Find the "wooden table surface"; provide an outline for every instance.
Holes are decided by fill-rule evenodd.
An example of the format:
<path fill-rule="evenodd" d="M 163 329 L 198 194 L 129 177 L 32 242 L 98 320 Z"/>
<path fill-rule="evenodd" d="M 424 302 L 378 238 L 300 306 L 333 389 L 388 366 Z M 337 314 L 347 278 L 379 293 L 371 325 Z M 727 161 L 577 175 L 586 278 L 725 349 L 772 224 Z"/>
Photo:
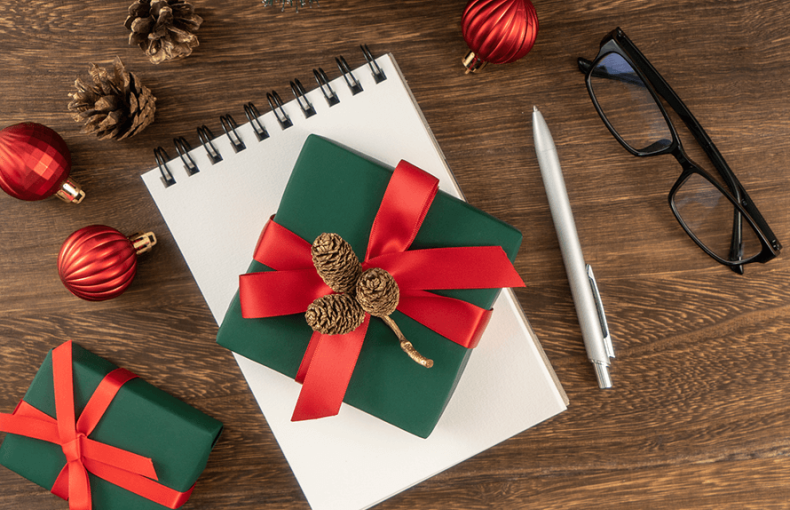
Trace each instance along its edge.
<path fill-rule="evenodd" d="M 152 149 L 180 135 L 197 145 L 195 127 L 205 123 L 220 133 L 219 115 L 229 112 L 243 119 L 243 103 L 266 104 L 265 93 L 276 88 L 284 96 L 293 77 L 312 84 L 311 68 L 334 69 L 333 56 L 344 54 L 353 68 L 364 63 L 358 44 L 367 43 L 376 55 L 393 52 L 470 203 L 520 228 L 525 237 L 515 265 L 528 286 L 516 293 L 571 401 L 568 411 L 378 505 L 381 510 L 539 508 L 544 509 L 787 508 L 790 500 L 790 258 L 785 254 L 766 264 L 751 264 L 742 277 L 714 262 L 692 243 L 671 215 L 666 197 L 681 168 L 670 156 L 636 159 L 618 145 L 596 114 L 575 64 L 578 56 L 595 57 L 601 37 L 620 25 L 685 101 L 709 133 L 781 241 L 790 246 L 790 14 L 783 0 L 676 0 L 663 2 L 535 0 L 541 26 L 536 46 L 523 60 L 465 76 L 460 61 L 467 49 L 459 28 L 466 0 L 422 1 L 321 0 L 320 7 L 281 10 L 253 0 L 193 1 L 204 22 L 198 33 L 200 45 L 189 58 L 153 66 L 137 46 L 128 46 L 124 21 L 130 0 L 6 0 L 0 3 L 0 128 L 23 121 L 41 122 L 62 134 L 72 152 L 74 177 L 89 194 L 79 207 L 52 200 L 28 203 L 0 195 L 0 412 L 12 412 L 48 351 L 69 338 L 224 422 L 226 427 L 186 509 L 307 509 L 307 503 L 230 352 L 215 344 L 217 327 L 175 243 L 139 175 L 154 166 Z M 530 115 L 533 104 L 541 109 L 554 134 L 586 259 L 595 269 L 614 339 L 613 390 L 599 391 L 584 349 L 531 138 Z M 121 297 L 103 302 L 86 302 L 71 295 L 59 281 L 55 258 L 64 239 L 82 226 L 99 223 L 130 233 L 143 229 L 155 231 L 160 243 L 141 260 L 135 282 Z M 101 141 L 82 133 L 65 108 L 76 77 L 86 77 L 90 62 L 107 66 L 117 54 L 157 98 L 156 121 L 138 136 L 122 142 Z M 66 509 L 67 503 L 2 467 L 0 509 Z"/>

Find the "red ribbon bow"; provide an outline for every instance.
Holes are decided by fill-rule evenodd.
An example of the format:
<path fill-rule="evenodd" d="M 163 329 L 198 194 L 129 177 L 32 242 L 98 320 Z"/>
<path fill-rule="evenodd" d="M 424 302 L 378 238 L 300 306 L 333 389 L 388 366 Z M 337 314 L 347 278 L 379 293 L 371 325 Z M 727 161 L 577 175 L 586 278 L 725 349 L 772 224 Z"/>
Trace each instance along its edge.
<path fill-rule="evenodd" d="M 394 170 L 371 230 L 362 269 L 377 267 L 389 271 L 400 288 L 400 299 L 397 310 L 452 341 L 468 348 L 476 346 L 492 312 L 463 301 L 434 294 L 427 290 L 511 287 L 525 286 L 501 246 L 439 248 L 407 251 L 417 234 L 438 190 L 438 179 L 402 160 Z M 311 259 L 311 244 L 270 219 L 261 235 L 253 258 L 276 271 L 240 275 L 240 300 L 243 318 L 258 318 L 303 313 L 316 298 L 333 292 L 316 272 Z M 316 332 L 312 336 L 295 379 L 303 384 L 292 419 L 296 421 L 331 416 L 338 413 L 365 337 L 370 318 L 367 313 L 363 325 L 344 335 L 326 335 Z"/>
<path fill-rule="evenodd" d="M 88 472 L 134 493 L 172 509 L 178 508 L 188 500 L 192 491 L 179 492 L 153 481 L 158 479 L 151 459 L 93 440 L 88 437 L 101 419 L 107 408 L 123 384 L 137 376 L 128 370 L 117 368 L 105 376 L 93 394 L 79 418 L 75 419 L 72 360 L 72 342 L 68 341 L 52 351 L 52 363 L 56 413 L 57 419 L 51 417 L 22 400 L 12 415 L 0 413 L 0 431 L 37 439 L 60 445 L 67 461 L 53 485 L 51 492 L 68 501 L 70 510 L 92 510 L 92 500 Z"/>

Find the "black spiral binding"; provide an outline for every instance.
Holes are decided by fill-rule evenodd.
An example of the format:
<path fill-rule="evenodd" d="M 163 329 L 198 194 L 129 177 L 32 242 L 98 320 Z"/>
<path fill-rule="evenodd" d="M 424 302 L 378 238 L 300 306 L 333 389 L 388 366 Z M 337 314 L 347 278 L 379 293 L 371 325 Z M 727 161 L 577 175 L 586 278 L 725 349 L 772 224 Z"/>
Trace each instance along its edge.
<path fill-rule="evenodd" d="M 355 95 L 363 91 L 361 84 L 357 81 L 353 74 L 344 57 L 342 55 L 335 58 L 336 63 L 345 80 L 353 95 Z"/>
<path fill-rule="evenodd" d="M 244 107 L 245 114 L 255 133 L 259 141 L 264 140 L 270 136 L 260 120 L 261 115 L 255 106 L 252 102 L 248 102 Z"/>
<path fill-rule="evenodd" d="M 278 122 L 283 130 L 293 126 L 293 122 L 285 110 L 283 101 L 275 90 L 266 94 L 267 101 Z M 236 153 L 246 149 L 246 145 L 237 131 L 238 125 L 229 113 L 220 117 L 221 125 Z M 224 159 L 213 143 L 215 138 L 212 132 L 205 124 L 197 128 L 199 140 L 213 165 Z M 176 137 L 173 142 L 188 175 L 192 176 L 200 171 L 190 154 L 192 147 L 184 137 Z M 243 106 L 246 118 L 253 129 L 259 142 L 270 136 L 261 119 L 261 114 L 251 101 Z M 290 82 L 291 89 L 303 114 L 308 118 L 318 113 L 308 99 L 306 89 L 297 78 Z M 319 88 L 330 107 L 340 103 L 340 99 L 332 88 L 327 75 L 321 67 L 312 70 Z M 335 58 L 337 66 L 352 94 L 352 96 L 364 91 L 362 85 L 356 78 L 344 57 L 340 56 Z M 165 187 L 171 186 L 177 182 L 166 163 L 171 159 L 162 147 L 157 147 L 154 151 L 156 161 Z M 377 85 L 388 78 L 375 60 L 367 45 L 361 45 L 360 47 Z"/>
<path fill-rule="evenodd" d="M 192 149 L 192 147 L 184 137 L 176 137 L 173 141 L 177 151 L 182 161 L 189 176 L 191 176 L 200 171 L 189 153 Z"/>
<path fill-rule="evenodd" d="M 216 149 L 212 141 L 214 136 L 210 129 L 205 125 L 204 125 L 197 128 L 198 136 L 201 143 L 206 151 L 209 158 L 213 165 L 223 160 L 222 156 Z"/>
<path fill-rule="evenodd" d="M 313 69 L 314 76 L 327 102 L 330 107 L 338 104 L 340 100 L 335 93 L 330 84 L 327 76 L 323 69 L 319 67 L 318 69 Z"/>
<path fill-rule="evenodd" d="M 361 45 L 360 48 L 362 51 L 366 61 L 371 69 L 374 80 L 377 84 L 387 79 L 385 74 L 376 61 L 369 49 L 367 45 Z"/>
<path fill-rule="evenodd" d="M 306 91 L 301 83 L 297 78 L 289 83 L 293 93 L 306 118 L 308 118 L 316 114 L 316 112 L 312 105 L 306 97 Z"/>
<path fill-rule="evenodd" d="M 231 115 L 227 114 L 220 117 L 220 119 L 223 130 L 233 146 L 235 152 L 237 153 L 247 148 L 236 131 L 237 125 L 235 121 Z"/>
<path fill-rule="evenodd" d="M 169 170 L 167 166 L 167 161 L 170 159 L 166 152 L 162 147 L 157 147 L 154 151 L 155 158 L 159 169 L 162 175 L 162 179 L 166 188 L 176 183 L 174 178 Z"/>
<path fill-rule="evenodd" d="M 293 126 L 293 124 L 284 109 L 284 105 L 279 95 L 275 90 L 266 94 L 267 100 L 280 125 L 283 130 Z"/>

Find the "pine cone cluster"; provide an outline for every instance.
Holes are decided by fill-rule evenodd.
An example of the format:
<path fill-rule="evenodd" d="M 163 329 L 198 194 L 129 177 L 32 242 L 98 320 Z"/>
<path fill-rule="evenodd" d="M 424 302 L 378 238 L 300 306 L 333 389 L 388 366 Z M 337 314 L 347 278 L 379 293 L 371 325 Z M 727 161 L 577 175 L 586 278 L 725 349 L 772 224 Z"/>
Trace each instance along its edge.
<path fill-rule="evenodd" d="M 155 64 L 174 59 L 188 56 L 199 43 L 195 34 L 204 20 L 194 12 L 194 8 L 190 3 L 183 0 L 138 0 L 129 7 L 129 14 L 124 25 L 132 32 L 129 37 L 129 44 L 137 44 L 146 54 L 151 62 Z"/>
<path fill-rule="evenodd" d="M 390 316 L 396 309 L 399 303 L 400 293 L 397 282 L 386 270 L 379 268 L 369 268 L 363 272 L 361 265 L 351 246 L 337 234 L 325 233 L 318 236 L 311 246 L 312 261 L 317 273 L 335 293 L 322 296 L 316 299 L 309 305 L 305 314 L 306 323 L 314 330 L 326 335 L 343 335 L 355 330 L 364 322 L 367 313 L 380 318 L 390 327 L 397 337 L 403 350 L 417 363 L 428 368 L 433 367 L 433 361 L 421 355 L 405 337 L 395 322 Z"/>
<path fill-rule="evenodd" d="M 324 282 L 336 293 L 317 298 L 309 307 L 306 314 L 307 323 L 316 331 L 326 334 L 344 334 L 357 328 L 364 319 L 365 312 L 378 317 L 385 317 L 395 311 L 399 301 L 399 288 L 393 277 L 385 270 L 378 268 L 371 268 L 363 272 L 361 265 L 351 246 L 336 233 L 323 233 L 316 238 L 311 247 L 312 258 L 315 269 Z"/>
<path fill-rule="evenodd" d="M 82 132 L 95 135 L 101 139 L 111 139 L 121 140 L 137 134 L 153 122 L 156 108 L 155 103 L 156 99 L 148 88 L 144 87 L 136 76 L 126 70 L 120 58 L 116 57 L 113 69 L 109 70 L 92 64 L 89 73 L 93 83 L 87 83 L 79 78 L 75 82 L 76 92 L 70 93 L 71 100 L 68 106 L 75 121 L 84 123 Z"/>

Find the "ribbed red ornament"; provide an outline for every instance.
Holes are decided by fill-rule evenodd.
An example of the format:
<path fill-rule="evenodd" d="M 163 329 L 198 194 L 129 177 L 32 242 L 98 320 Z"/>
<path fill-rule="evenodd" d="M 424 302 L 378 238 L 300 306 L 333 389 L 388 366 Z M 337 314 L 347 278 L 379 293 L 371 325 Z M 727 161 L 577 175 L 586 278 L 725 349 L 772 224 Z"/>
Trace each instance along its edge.
<path fill-rule="evenodd" d="M 0 187 L 8 194 L 19 199 L 29 201 L 39 200 L 55 195 L 68 202 L 79 203 L 84 197 L 84 193 L 74 181 L 69 178 L 71 167 L 71 155 L 65 141 L 53 130 L 41 124 L 28 122 L 12 125 L 0 131 Z"/>
<path fill-rule="evenodd" d="M 137 234 L 131 239 L 111 227 L 99 225 L 92 225 L 76 231 L 63 243 L 58 258 L 58 269 L 61 280 L 68 290 L 78 297 L 91 301 L 99 301 L 117 297 L 130 285 L 136 273 L 137 255 L 147 250 L 157 242 L 152 233 Z"/>
<path fill-rule="evenodd" d="M 466 73 L 478 71 L 489 62 L 496 64 L 511 63 L 525 56 L 533 47 L 538 31 L 538 18 L 535 8 L 529 0 L 471 0 L 466 6 L 462 19 L 462 31 L 464 39 L 471 50 L 464 58 L 462 62 L 467 69 Z"/>

